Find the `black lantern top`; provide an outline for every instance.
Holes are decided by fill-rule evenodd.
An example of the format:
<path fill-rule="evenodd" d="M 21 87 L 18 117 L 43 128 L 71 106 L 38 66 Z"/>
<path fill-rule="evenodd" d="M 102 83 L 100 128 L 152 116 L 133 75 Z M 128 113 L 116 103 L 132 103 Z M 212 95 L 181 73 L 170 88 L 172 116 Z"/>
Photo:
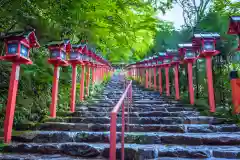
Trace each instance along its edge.
<path fill-rule="evenodd" d="M 240 16 L 231 16 L 230 19 L 229 25 L 228 34 L 240 34 Z"/>
<path fill-rule="evenodd" d="M 34 29 L 30 31 L 22 31 L 10 32 L 6 34 L 3 38 L 6 46 L 6 55 L 5 55 L 1 57 L 0 58 L 1 59 L 22 64 L 31 64 L 32 62 L 29 58 L 30 49 L 32 48 L 36 48 L 40 47 L 40 46 L 35 35 Z"/>

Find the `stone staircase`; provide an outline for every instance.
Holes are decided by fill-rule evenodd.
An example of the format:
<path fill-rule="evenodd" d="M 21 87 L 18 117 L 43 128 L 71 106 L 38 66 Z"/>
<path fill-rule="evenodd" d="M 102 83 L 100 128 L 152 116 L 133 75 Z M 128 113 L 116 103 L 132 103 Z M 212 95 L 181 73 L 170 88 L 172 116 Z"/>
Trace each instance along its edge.
<path fill-rule="evenodd" d="M 160 97 L 158 92 L 150 91 L 145 90 L 133 83 L 133 104 L 130 108 L 130 123 L 127 127 L 131 131 L 125 133 L 125 159 L 132 160 L 161 159 L 159 160 L 204 159 L 240 159 L 240 127 L 221 118 L 201 116 L 194 108 L 186 104 L 181 104 L 173 99 Z M 101 96 L 95 97 L 94 103 L 88 103 L 87 105 L 77 106 L 77 111 L 72 114 L 68 113 L 63 117 L 48 120 L 36 128 L 36 131 L 26 132 L 13 136 L 13 143 L 3 148 L 6 153 L 0 155 L 0 159 L 54 159 L 58 160 L 79 159 L 92 159 L 96 160 L 101 159 L 108 159 L 109 155 L 110 119 L 110 112 L 120 97 L 124 90 L 123 81 L 119 80 L 115 75 L 106 87 L 104 92 Z M 117 129 L 119 131 L 117 135 L 117 142 L 121 141 L 121 112 L 119 115 Z M 117 158 L 120 158 L 120 143 L 118 143 L 117 150 Z"/>

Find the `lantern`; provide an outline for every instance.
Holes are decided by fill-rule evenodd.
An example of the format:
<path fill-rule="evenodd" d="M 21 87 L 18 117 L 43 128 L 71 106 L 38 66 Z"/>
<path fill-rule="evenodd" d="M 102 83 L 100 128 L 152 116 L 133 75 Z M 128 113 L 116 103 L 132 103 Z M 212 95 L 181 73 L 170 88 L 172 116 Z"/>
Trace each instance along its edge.
<path fill-rule="evenodd" d="M 202 49 L 200 50 L 205 51 L 214 51 L 215 49 L 215 44 L 214 40 L 204 40 L 203 43 Z"/>
<path fill-rule="evenodd" d="M 171 60 L 169 59 L 164 59 L 163 62 L 163 64 L 170 64 L 171 62 Z"/>
<path fill-rule="evenodd" d="M 72 49 L 70 53 L 69 59 L 72 60 L 82 60 L 81 47 L 81 45 L 72 45 Z"/>
<path fill-rule="evenodd" d="M 71 52 L 71 45 L 69 40 L 65 40 L 61 41 L 56 41 L 48 43 L 47 45 L 50 52 L 50 59 L 47 61 L 51 64 L 55 65 L 64 66 L 68 65 L 67 58 L 67 54 Z M 70 55 L 71 57 L 71 54 Z"/>
<path fill-rule="evenodd" d="M 30 48 L 36 48 L 40 46 L 35 35 L 34 29 L 33 31 L 24 31 L 10 32 L 3 37 L 5 42 L 6 50 L 6 54 L 0 58 L 1 59 L 12 62 L 17 62 L 21 64 L 32 64 L 32 62 L 29 58 Z"/>
<path fill-rule="evenodd" d="M 87 57 L 88 52 L 88 48 L 86 44 L 81 44 L 82 50 L 82 61 L 87 62 L 88 60 L 88 55 Z"/>
<path fill-rule="evenodd" d="M 202 33 L 198 34 L 194 34 L 193 39 L 193 41 L 195 46 L 192 46 L 196 48 L 197 46 L 201 46 L 201 48 L 200 55 L 199 55 L 201 58 L 207 56 L 213 56 L 218 54 L 220 52 L 215 49 L 216 44 L 216 40 L 220 39 L 220 35 L 217 33 Z"/>
<path fill-rule="evenodd" d="M 178 50 L 172 49 L 167 49 L 167 53 L 169 57 L 170 56 L 172 60 L 171 63 L 172 64 L 180 63 L 180 58 L 179 57 Z"/>
<path fill-rule="evenodd" d="M 238 46 L 237 50 L 240 50 L 240 16 L 233 16 L 229 18 L 231 19 L 230 20 L 228 34 L 234 34 L 239 36 L 238 40 L 239 42 L 238 41 Z"/>
<path fill-rule="evenodd" d="M 184 61 L 194 61 L 196 58 L 196 53 L 194 52 L 193 45 L 191 43 L 187 43 L 185 44 L 181 44 L 177 45 L 179 46 L 179 51 L 178 49 L 179 53 L 180 57 L 184 56 L 183 57 Z"/>
<path fill-rule="evenodd" d="M 184 60 L 185 59 L 195 59 L 195 57 L 196 59 L 195 54 L 192 49 L 188 48 L 185 50 Z"/>
<path fill-rule="evenodd" d="M 240 32 L 240 16 L 231 16 L 230 19 L 229 25 L 228 34 L 239 34 Z"/>
<path fill-rule="evenodd" d="M 160 65 L 164 63 L 160 60 L 158 60 L 158 64 Z"/>
<path fill-rule="evenodd" d="M 40 46 L 35 35 L 34 30 L 30 30 L 32 31 L 24 31 L 12 32 L 8 33 L 4 36 L 5 52 L 6 54 L 0 57 L 1 60 L 4 60 L 12 62 L 12 67 L 9 86 L 7 102 L 6 109 L 6 113 L 4 123 L 4 141 L 5 143 L 9 143 L 11 142 L 12 134 L 12 129 L 13 125 L 15 108 L 16 104 L 16 99 L 18 88 L 20 69 L 20 64 L 32 64 L 32 61 L 29 59 L 30 49 L 40 47 Z"/>

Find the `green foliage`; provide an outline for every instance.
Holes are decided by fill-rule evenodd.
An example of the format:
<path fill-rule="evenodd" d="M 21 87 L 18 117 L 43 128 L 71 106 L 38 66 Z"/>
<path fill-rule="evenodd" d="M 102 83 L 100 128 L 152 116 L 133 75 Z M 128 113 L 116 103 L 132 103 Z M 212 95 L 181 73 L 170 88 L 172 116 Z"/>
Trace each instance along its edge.
<path fill-rule="evenodd" d="M 40 40 L 41 44 L 45 44 L 47 41 L 56 40 L 63 38 L 70 38 L 73 43 L 78 43 L 83 39 L 87 39 L 91 46 L 95 47 L 100 52 L 107 58 L 113 62 L 126 61 L 140 57 L 146 54 L 152 44 L 157 29 L 161 28 L 165 28 L 165 23 L 154 18 L 156 14 L 155 9 L 158 8 L 164 11 L 171 6 L 171 0 L 146 1 L 140 0 L 119 0 L 115 1 L 107 0 L 102 1 L 96 0 L 87 1 L 71 0 L 57 1 L 53 0 L 43 1 L 34 0 L 30 1 L 29 0 L 23 1 L 11 0 L 13 1 L 0 2 L 0 9 L 1 13 L 0 18 L 0 32 L 7 32 L 14 29 L 31 28 L 31 27 L 36 28 L 37 36 Z M 154 4 L 155 8 L 151 5 Z"/>
<path fill-rule="evenodd" d="M 167 22 L 157 20 L 155 17 L 156 13 L 156 8 L 160 8 L 163 11 L 171 6 L 170 0 L 166 2 L 163 0 L 157 2 L 153 8 L 153 1 L 131 0 L 116 0 L 118 1 L 105 0 L 101 1 L 97 0 L 86 1 L 88 0 L 65 0 L 61 1 L 51 0 L 46 1 L 32 0 L 21 1 L 15 0 L 9 1 L 0 1 L 0 29 L 1 35 L 13 30 L 35 28 L 37 37 L 42 47 L 38 49 L 33 49 L 30 56 L 34 63 L 33 65 L 21 65 L 21 70 L 14 122 L 15 126 L 23 122 L 29 121 L 38 122 L 42 120 L 49 115 L 49 108 L 51 101 L 51 95 L 53 67 L 47 63 L 48 53 L 44 46 L 48 41 L 66 38 L 70 38 L 72 43 L 78 43 L 83 39 L 88 41 L 90 46 L 95 47 L 99 53 L 112 62 L 120 62 L 140 59 L 145 55 L 153 44 L 156 31 L 166 31 L 170 28 Z M 60 75 L 57 112 L 69 111 L 69 99 L 71 84 L 71 67 L 62 67 Z M 11 67 L 11 63 L 0 61 L 0 128 L 2 128 L 4 119 Z M 91 95 L 101 90 L 103 85 L 99 84 L 95 86 L 90 85 Z M 108 82 L 111 76 L 107 75 L 104 78 L 104 83 Z M 77 74 L 77 82 L 80 82 L 80 74 Z M 79 93 L 78 91 L 75 99 L 78 101 Z M 78 83 L 77 85 L 77 91 L 81 88 Z M 3 49 L 3 45 L 1 42 L 0 48 Z M 4 50 L 0 50 L 2 55 Z M 77 73 L 81 72 L 80 68 Z"/>

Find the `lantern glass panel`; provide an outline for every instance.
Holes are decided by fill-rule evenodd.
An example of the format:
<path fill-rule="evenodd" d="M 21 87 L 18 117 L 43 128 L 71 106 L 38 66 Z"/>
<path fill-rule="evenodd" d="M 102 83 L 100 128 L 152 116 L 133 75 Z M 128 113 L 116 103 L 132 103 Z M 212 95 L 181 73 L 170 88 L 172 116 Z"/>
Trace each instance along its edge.
<path fill-rule="evenodd" d="M 195 53 L 191 50 L 186 50 L 186 52 L 184 56 L 185 59 L 194 58 L 195 58 Z"/>
<path fill-rule="evenodd" d="M 60 52 L 57 50 L 52 50 L 50 56 L 50 58 L 59 58 L 60 56 Z"/>
<path fill-rule="evenodd" d="M 86 55 L 84 55 L 84 59 L 85 61 L 89 61 L 89 57 Z"/>
<path fill-rule="evenodd" d="M 163 63 L 166 64 L 170 64 L 171 60 L 169 59 L 164 59 Z"/>
<path fill-rule="evenodd" d="M 80 58 L 80 54 L 77 52 L 71 52 L 70 55 L 70 59 L 72 60 L 76 59 L 74 60 L 79 60 Z"/>
<path fill-rule="evenodd" d="M 18 49 L 18 44 L 16 43 L 10 43 L 12 44 L 8 44 L 8 50 L 7 54 L 16 54 Z"/>
<path fill-rule="evenodd" d="M 202 50 L 209 51 L 214 51 L 215 50 L 215 46 L 214 41 L 204 41 L 204 45 L 202 49 Z"/>
<path fill-rule="evenodd" d="M 162 64 L 162 61 L 158 61 L 158 64 Z"/>
<path fill-rule="evenodd" d="M 173 62 L 178 62 L 179 61 L 179 57 L 178 56 L 174 56 L 173 58 Z"/>
<path fill-rule="evenodd" d="M 92 57 L 89 57 L 89 61 L 92 62 L 93 62 L 93 61 Z"/>
<path fill-rule="evenodd" d="M 61 58 L 62 60 L 66 60 L 66 53 L 62 51 L 61 54 Z"/>
<path fill-rule="evenodd" d="M 28 53 L 29 49 L 27 47 L 22 44 L 21 45 L 20 55 L 24 57 L 28 58 Z"/>

